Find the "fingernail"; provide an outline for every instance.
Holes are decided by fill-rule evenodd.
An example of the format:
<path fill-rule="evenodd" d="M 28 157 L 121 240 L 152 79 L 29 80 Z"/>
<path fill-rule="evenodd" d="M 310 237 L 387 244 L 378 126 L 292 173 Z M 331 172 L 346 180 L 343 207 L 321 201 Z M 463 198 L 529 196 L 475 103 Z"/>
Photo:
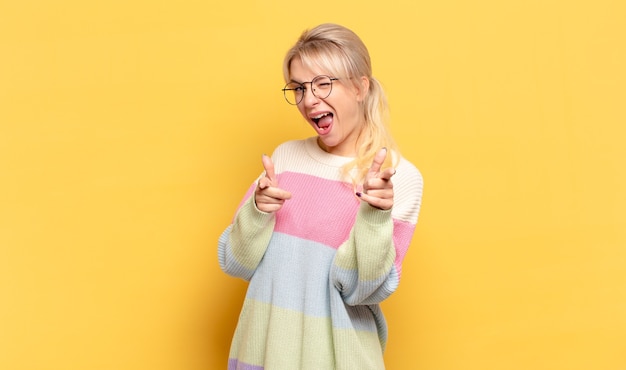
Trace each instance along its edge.
<path fill-rule="evenodd" d="M 362 195 L 362 193 L 361 192 L 357 192 L 355 193 L 357 197 L 361 197 Z"/>
<path fill-rule="evenodd" d="M 384 149 L 386 152 L 387 150 L 387 148 L 385 147 L 381 148 Z"/>

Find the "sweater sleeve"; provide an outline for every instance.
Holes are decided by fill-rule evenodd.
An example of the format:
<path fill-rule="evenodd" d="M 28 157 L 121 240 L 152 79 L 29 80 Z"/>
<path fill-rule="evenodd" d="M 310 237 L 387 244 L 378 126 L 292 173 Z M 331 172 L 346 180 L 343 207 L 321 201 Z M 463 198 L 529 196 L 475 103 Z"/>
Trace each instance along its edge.
<path fill-rule="evenodd" d="M 338 248 L 331 271 L 331 278 L 335 286 L 340 292 L 346 304 L 351 305 L 376 304 L 388 297 L 395 289 L 398 280 L 392 274 L 396 253 L 393 243 L 393 223 L 390 211 L 381 211 L 363 202 L 358 212 L 355 223 L 348 240 Z"/>
<path fill-rule="evenodd" d="M 420 172 L 408 162 L 404 162 L 397 170 L 403 174 L 394 180 L 394 206 L 392 210 L 385 211 L 377 209 L 364 202 L 360 205 L 353 228 L 347 241 L 342 244 L 337 251 L 331 271 L 331 280 L 342 296 L 347 305 L 365 305 L 378 304 L 390 296 L 398 288 L 402 267 L 402 263 L 414 232 L 421 204 L 423 181 Z"/>
<path fill-rule="evenodd" d="M 254 203 L 254 194 L 251 195 L 249 190 L 247 197 L 240 206 L 233 221 L 220 236 L 218 243 L 218 258 L 221 269 L 228 274 L 249 281 L 252 277 L 256 269 L 264 255 L 272 235 L 275 223 L 275 215 L 271 213 L 266 213 L 259 210 Z"/>

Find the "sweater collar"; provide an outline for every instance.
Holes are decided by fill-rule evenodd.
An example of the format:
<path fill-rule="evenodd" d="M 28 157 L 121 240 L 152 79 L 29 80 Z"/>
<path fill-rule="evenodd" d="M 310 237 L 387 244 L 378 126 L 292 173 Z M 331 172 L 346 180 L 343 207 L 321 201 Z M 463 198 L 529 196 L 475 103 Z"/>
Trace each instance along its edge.
<path fill-rule="evenodd" d="M 305 147 L 308 154 L 314 159 L 319 162 L 329 166 L 336 167 L 341 167 L 354 159 L 353 157 L 349 157 L 341 156 L 329 153 L 320 148 L 317 141 L 317 137 L 310 137 L 305 140 Z"/>

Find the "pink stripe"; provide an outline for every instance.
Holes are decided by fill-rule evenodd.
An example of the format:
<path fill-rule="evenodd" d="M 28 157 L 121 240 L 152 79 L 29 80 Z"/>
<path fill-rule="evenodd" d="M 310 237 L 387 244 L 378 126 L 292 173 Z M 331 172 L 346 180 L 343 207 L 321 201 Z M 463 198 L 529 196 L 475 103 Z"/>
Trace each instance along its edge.
<path fill-rule="evenodd" d="M 276 231 L 324 244 L 336 248 L 348 239 L 351 230 L 359 207 L 359 200 L 354 196 L 351 185 L 344 183 L 298 173 L 286 172 L 279 176 L 280 187 L 292 193 L 292 198 L 288 200 L 277 214 Z"/>
<path fill-rule="evenodd" d="M 286 172 L 278 175 L 280 187 L 293 193 L 292 199 L 288 200 L 283 207 L 277 214 L 277 222 L 275 230 L 281 232 L 317 242 L 336 248 L 348 239 L 359 205 L 359 200 L 354 197 L 351 186 L 345 183 L 320 178 L 300 173 Z M 414 224 L 404 221 L 394 219 L 394 234 L 393 239 L 396 250 L 395 266 L 400 276 L 401 266 L 411 241 L 415 228 Z M 251 185 L 239 206 L 252 195 L 257 183 Z M 343 222 L 332 222 L 337 219 Z"/>
<path fill-rule="evenodd" d="M 408 250 L 416 225 L 405 221 L 394 219 L 394 231 L 393 240 L 396 251 L 396 256 L 394 264 L 398 273 L 398 277 L 401 277 L 402 263 Z"/>

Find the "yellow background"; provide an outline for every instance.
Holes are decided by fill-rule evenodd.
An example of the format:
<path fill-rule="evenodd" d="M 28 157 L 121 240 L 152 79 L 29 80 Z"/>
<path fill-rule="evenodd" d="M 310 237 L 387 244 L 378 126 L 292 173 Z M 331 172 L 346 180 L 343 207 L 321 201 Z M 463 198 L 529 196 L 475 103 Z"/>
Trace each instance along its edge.
<path fill-rule="evenodd" d="M 13 370 L 192 370 L 225 368 L 229 344 L 247 285 L 220 272 L 217 262 L 217 240 L 251 181 L 262 169 L 260 159 L 282 141 L 313 134 L 281 96 L 281 57 L 303 29 L 329 20 L 355 29 L 371 50 L 375 74 L 386 87 L 392 107 L 393 130 L 405 155 L 422 170 L 426 185 L 419 225 L 405 264 L 399 291 L 383 305 L 391 328 L 386 360 L 389 369 L 459 370 L 518 369 L 626 370 L 626 39 L 626 2 L 615 0 L 563 0 L 315 1 L 8 1 L 0 1 L 0 369 Z"/>

